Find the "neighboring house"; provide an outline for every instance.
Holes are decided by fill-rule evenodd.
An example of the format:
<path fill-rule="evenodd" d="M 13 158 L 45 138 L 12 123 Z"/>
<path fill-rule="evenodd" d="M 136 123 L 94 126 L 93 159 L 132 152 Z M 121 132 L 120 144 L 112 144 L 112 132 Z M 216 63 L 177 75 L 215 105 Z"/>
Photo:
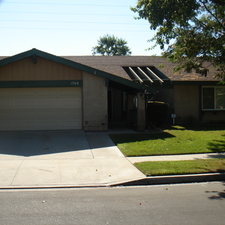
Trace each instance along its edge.
<path fill-rule="evenodd" d="M 205 78 L 195 74 L 176 74 L 172 73 L 173 64 L 169 63 L 166 59 L 160 57 L 140 56 L 66 56 L 60 57 L 35 49 L 9 57 L 0 57 L 0 131 L 11 130 L 50 130 L 73 129 L 83 129 L 87 131 L 107 131 L 110 126 L 126 126 L 135 127 L 139 130 L 145 130 L 145 106 L 147 101 L 152 99 L 167 102 L 170 106 L 170 113 L 176 113 L 179 122 L 186 122 L 190 120 L 198 122 L 223 122 L 225 117 L 225 86 L 218 85 L 218 81 L 213 78 L 214 74 L 210 74 Z"/>
<path fill-rule="evenodd" d="M 172 83 L 172 90 L 165 89 L 160 91 L 158 98 L 170 104 L 170 112 L 173 113 L 174 112 L 177 116 L 177 123 L 225 123 L 225 86 L 221 84 L 220 80 L 215 79 L 216 71 L 210 73 L 205 77 L 195 73 L 171 73 L 171 68 L 167 73 L 166 70 L 170 67 L 166 67 L 160 71 L 164 72 L 171 79 Z M 165 64 L 168 65 L 169 63 Z"/>

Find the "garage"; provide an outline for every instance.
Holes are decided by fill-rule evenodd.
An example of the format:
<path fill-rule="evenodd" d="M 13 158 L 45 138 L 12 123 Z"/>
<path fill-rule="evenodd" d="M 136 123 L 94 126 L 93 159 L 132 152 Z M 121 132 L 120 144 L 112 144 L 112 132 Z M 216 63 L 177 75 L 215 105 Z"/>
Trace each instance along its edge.
<path fill-rule="evenodd" d="M 0 56 L 0 131 L 43 130 L 77 130 L 82 129 L 85 131 L 108 131 L 108 92 L 109 88 L 115 88 L 123 92 L 131 91 L 133 100 L 133 94 L 142 93 L 146 88 L 143 84 L 135 82 L 129 78 L 126 72 L 120 64 L 120 60 L 112 64 L 110 57 L 105 61 L 99 57 L 94 57 L 58 56 L 36 49 L 32 49 L 12 56 Z M 138 111 L 140 115 L 137 118 L 139 127 L 144 127 L 144 98 L 139 97 L 139 102 Z M 127 113 L 119 102 L 119 110 L 122 110 L 123 116 Z M 118 102 L 117 96 L 113 101 Z M 133 110 L 133 104 L 131 103 L 131 107 Z M 126 121 L 125 116 L 122 120 Z"/>
<path fill-rule="evenodd" d="M 47 87 L 37 88 L 0 88 L 0 131 L 15 130 L 51 130 L 74 129 L 82 129 L 82 109 L 81 105 L 82 99 L 82 87 Z"/>

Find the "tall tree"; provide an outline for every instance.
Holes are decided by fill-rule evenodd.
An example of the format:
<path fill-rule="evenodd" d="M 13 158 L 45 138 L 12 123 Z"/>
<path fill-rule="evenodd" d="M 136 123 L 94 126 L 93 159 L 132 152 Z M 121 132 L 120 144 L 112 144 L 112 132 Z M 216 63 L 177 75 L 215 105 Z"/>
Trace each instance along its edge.
<path fill-rule="evenodd" d="M 176 64 L 175 70 L 179 70 L 183 69 L 187 72 L 193 70 L 202 75 L 207 76 L 210 68 L 215 67 L 217 71 L 217 77 L 225 80 L 225 0 L 138 0 L 136 7 L 130 9 L 139 14 L 138 19 L 145 19 L 149 21 L 150 25 L 150 29 L 156 30 L 156 35 L 150 40 L 155 42 L 154 46 L 159 45 L 164 52 L 163 55 Z"/>
<path fill-rule="evenodd" d="M 131 53 L 130 49 L 127 45 L 127 41 L 123 40 L 125 39 L 115 37 L 114 35 L 108 35 L 108 34 L 104 36 L 99 38 L 98 42 L 97 40 L 98 45 L 92 48 L 92 52 L 94 56 L 96 54 L 107 55 L 130 55 Z"/>

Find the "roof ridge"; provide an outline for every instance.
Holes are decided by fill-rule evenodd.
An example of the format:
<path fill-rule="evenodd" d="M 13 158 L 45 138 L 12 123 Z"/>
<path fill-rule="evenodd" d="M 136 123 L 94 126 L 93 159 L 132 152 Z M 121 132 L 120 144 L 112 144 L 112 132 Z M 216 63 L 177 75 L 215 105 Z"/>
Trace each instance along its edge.
<path fill-rule="evenodd" d="M 112 56 L 106 55 L 59 55 L 59 57 L 130 57 L 128 58 L 133 57 L 149 57 L 156 58 L 154 57 L 158 58 L 162 58 L 162 56 L 152 56 L 148 55 L 150 56 L 146 55 L 116 55 Z"/>

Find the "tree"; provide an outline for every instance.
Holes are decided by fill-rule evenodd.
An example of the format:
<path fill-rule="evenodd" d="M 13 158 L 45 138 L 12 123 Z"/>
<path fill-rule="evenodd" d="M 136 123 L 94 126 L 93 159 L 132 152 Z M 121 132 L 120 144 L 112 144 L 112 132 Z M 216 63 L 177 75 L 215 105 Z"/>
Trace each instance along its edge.
<path fill-rule="evenodd" d="M 104 36 L 99 38 L 98 43 L 98 45 L 92 48 L 93 55 L 97 54 L 106 55 L 130 55 L 131 53 L 130 49 L 127 45 L 127 41 L 123 40 L 125 39 L 115 37 L 114 35 L 108 35 L 108 34 Z"/>
<path fill-rule="evenodd" d="M 156 35 L 150 40 L 155 42 L 154 46 L 159 45 L 163 51 L 163 55 L 176 64 L 175 71 L 182 70 L 189 72 L 193 70 L 206 77 L 211 68 L 216 69 L 216 76 L 224 81 L 225 81 L 225 0 L 138 0 L 136 7 L 130 9 L 139 14 L 138 19 L 145 19 L 149 21 L 150 25 L 150 29 L 156 30 Z"/>

